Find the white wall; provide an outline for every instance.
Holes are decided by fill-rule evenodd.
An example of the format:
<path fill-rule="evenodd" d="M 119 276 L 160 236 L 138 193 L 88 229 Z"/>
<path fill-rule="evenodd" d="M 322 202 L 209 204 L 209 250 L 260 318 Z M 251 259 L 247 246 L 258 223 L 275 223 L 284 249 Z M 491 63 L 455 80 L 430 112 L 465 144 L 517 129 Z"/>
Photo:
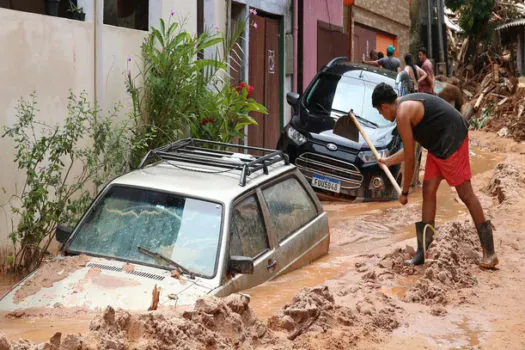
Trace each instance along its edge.
<path fill-rule="evenodd" d="M 68 90 L 73 89 L 76 93 L 85 89 L 94 102 L 96 90 L 104 108 L 121 102 L 128 108 L 130 100 L 126 93 L 124 84 L 127 71 L 127 58 L 132 57 L 132 70 L 140 58 L 140 47 L 147 32 L 98 24 L 99 34 L 95 37 L 96 16 L 94 0 L 80 0 L 79 5 L 83 6 L 86 13 L 86 21 L 82 22 L 42 15 L 9 10 L 0 8 L 0 54 L 2 58 L 0 66 L 0 127 L 13 124 L 15 120 L 15 107 L 20 97 L 28 97 L 31 92 L 36 90 L 38 94 L 39 110 L 38 117 L 49 123 L 57 123 L 62 121 L 66 112 Z M 0 173 L 0 260 L 8 242 L 8 234 L 12 231 L 11 220 L 16 218 L 11 214 L 8 201 L 12 196 L 20 191 L 25 179 L 18 171 L 14 162 L 14 147 L 8 139 L 0 138 L 0 155 L 2 162 L 2 169 Z M 197 33 L 197 8 L 195 0 L 150 0 L 150 25 L 157 26 L 160 16 L 168 20 L 172 9 L 176 11 L 176 18 L 187 18 L 185 29 L 192 33 Z M 97 4 L 102 4 L 103 0 L 98 0 Z M 129 110 L 124 108 L 123 115 Z"/>

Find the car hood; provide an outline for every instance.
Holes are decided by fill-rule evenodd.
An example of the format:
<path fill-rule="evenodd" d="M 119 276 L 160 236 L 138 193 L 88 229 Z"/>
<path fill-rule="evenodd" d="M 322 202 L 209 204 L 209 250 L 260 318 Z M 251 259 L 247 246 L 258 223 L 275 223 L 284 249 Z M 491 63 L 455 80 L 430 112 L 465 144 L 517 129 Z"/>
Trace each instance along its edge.
<path fill-rule="evenodd" d="M 368 145 L 361 134 L 359 134 L 359 141 L 353 141 L 344 137 L 334 134 L 332 130 L 327 130 L 319 133 L 310 132 L 311 137 L 315 140 L 321 141 L 324 143 L 333 143 L 337 145 L 358 150 L 363 149 L 369 149 Z M 383 148 L 389 145 L 392 140 L 393 132 L 397 125 L 393 124 L 385 127 L 373 128 L 361 125 L 362 128 L 376 148 Z"/>
<path fill-rule="evenodd" d="M 0 311 L 10 311 L 34 308 L 78 307 L 94 310 L 104 308 L 109 305 L 130 310 L 146 310 L 150 307 L 155 286 L 160 290 L 159 306 L 171 306 L 192 304 L 200 297 L 210 293 L 213 288 L 209 284 L 209 280 L 199 278 L 189 279 L 184 275 L 179 278 L 171 277 L 171 271 L 135 264 L 126 263 L 102 258 L 83 257 L 85 263 L 79 263 L 80 257 L 76 257 L 57 257 L 38 269 L 23 280 L 0 300 Z"/>

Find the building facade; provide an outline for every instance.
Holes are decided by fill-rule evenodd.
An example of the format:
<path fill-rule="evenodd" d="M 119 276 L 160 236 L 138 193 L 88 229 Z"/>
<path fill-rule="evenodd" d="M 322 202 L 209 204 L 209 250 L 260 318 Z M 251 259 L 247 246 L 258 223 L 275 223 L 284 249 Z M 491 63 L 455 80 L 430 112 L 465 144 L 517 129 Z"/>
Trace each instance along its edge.
<path fill-rule="evenodd" d="M 349 56 L 353 62 L 361 62 L 363 55 L 368 58 L 371 49 L 375 49 L 382 52 L 386 55 L 386 47 L 392 44 L 396 49 L 395 56 L 401 59 L 405 53 L 409 52 L 410 12 L 410 2 L 407 0 L 394 0 L 390 1 L 372 0 L 344 0 L 345 5 L 344 12 L 345 31 L 348 32 L 351 39 L 350 52 Z"/>
<path fill-rule="evenodd" d="M 120 102 L 126 105 L 129 101 L 124 84 L 128 67 L 127 58 L 133 59 L 128 68 L 132 70 L 138 69 L 135 64 L 140 56 L 140 46 L 147 33 L 144 28 L 158 25 L 160 18 L 168 19 L 173 9 L 177 17 L 186 19 L 186 29 L 195 34 L 197 30 L 197 2 L 184 0 L 139 0 L 140 7 L 134 7 L 135 1 L 105 0 L 78 0 L 77 5 L 84 8 L 85 17 L 83 21 L 68 19 L 65 8 L 51 9 L 47 0 L 26 0 L 8 1 L 0 0 L 0 35 L 2 63 L 0 67 L 0 126 L 11 125 L 15 122 L 17 101 L 22 97 L 27 97 L 35 90 L 38 98 L 38 118 L 51 125 L 62 122 L 65 116 L 68 94 L 70 89 L 77 93 L 84 89 L 93 101 L 98 102 L 104 110 Z M 9 139 L 0 138 L 0 156 L 4 165 L 0 175 L 0 260 L 3 249 L 8 246 L 8 235 L 13 230 L 10 207 L 12 198 L 21 188 L 24 182 L 24 175 L 19 172 L 14 161 L 14 148 Z M 61 0 L 60 6 L 67 1 Z"/>

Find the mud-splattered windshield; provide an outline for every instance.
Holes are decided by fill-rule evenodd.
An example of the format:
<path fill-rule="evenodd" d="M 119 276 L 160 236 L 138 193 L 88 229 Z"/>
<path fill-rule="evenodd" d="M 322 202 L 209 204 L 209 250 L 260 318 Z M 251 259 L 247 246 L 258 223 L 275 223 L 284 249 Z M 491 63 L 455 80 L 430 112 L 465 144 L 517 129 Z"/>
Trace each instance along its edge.
<path fill-rule="evenodd" d="M 308 94 L 305 100 L 305 107 L 309 110 L 318 114 L 330 114 L 334 117 L 341 113 L 334 113 L 334 110 L 346 112 L 353 110 L 356 115 L 373 123 L 379 126 L 388 126 L 392 124 L 380 115 L 378 111 L 372 106 L 371 97 L 375 84 L 370 83 L 359 79 L 331 74 L 324 74 L 319 77 Z"/>
<path fill-rule="evenodd" d="M 123 186 L 112 186 L 96 204 L 76 231 L 69 246 L 69 251 L 113 257 L 166 267 L 168 263 L 138 252 L 138 246 L 159 253 L 183 266 L 193 273 L 206 277 L 212 277 L 215 273 L 215 268 L 221 229 L 222 205 L 214 203 L 167 193 Z"/>

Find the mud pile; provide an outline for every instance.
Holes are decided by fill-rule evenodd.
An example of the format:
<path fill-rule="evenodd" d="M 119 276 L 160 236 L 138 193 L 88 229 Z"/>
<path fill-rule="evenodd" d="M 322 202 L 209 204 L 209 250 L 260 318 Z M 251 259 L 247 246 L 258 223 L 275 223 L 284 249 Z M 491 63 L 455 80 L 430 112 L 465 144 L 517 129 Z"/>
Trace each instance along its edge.
<path fill-rule="evenodd" d="M 521 168 L 515 165 L 507 163 L 499 163 L 496 168 L 488 186 L 483 190 L 488 194 L 496 198 L 501 205 L 504 202 L 511 204 L 520 198 L 521 188 L 525 186 L 525 177 Z"/>
<path fill-rule="evenodd" d="M 480 248 L 479 239 L 473 224 L 469 221 L 460 222 L 459 221 L 449 222 L 437 229 L 433 244 L 430 246 L 425 264 L 422 268 L 423 270 L 423 276 L 408 291 L 406 295 L 406 301 L 423 303 L 428 305 L 441 304 L 447 304 L 447 294 L 448 290 L 465 288 L 474 286 L 477 282 L 472 266 L 479 264 L 480 254 L 479 255 Z"/>
<path fill-rule="evenodd" d="M 85 334 L 69 335 L 62 340 L 59 332 L 48 342 L 36 345 L 26 341 L 10 342 L 4 337 L 0 337 L 0 350 L 17 349 L 48 349 L 73 350 L 96 349 L 159 349 L 166 348 L 189 349 L 210 349 L 251 348 L 257 346 L 271 345 L 276 342 L 276 338 L 268 329 L 265 324 L 256 318 L 254 313 L 249 307 L 249 298 L 243 295 L 235 294 L 224 299 L 209 297 L 198 300 L 193 311 L 184 312 L 182 316 L 164 314 L 159 312 L 132 314 L 126 311 L 109 307 L 93 319 L 90 325 L 90 331 Z"/>
<path fill-rule="evenodd" d="M 369 288 L 363 284 L 343 293 L 338 292 L 338 301 L 331 293 L 327 286 L 320 286 L 301 290 L 293 299 L 291 303 L 285 306 L 276 314 L 268 319 L 268 327 L 277 332 L 286 332 L 288 340 L 293 340 L 302 335 L 298 341 L 299 347 L 314 348 L 326 346 L 338 348 L 344 348 L 354 344 L 359 339 L 365 336 L 379 339 L 382 331 L 390 332 L 399 326 L 397 313 L 398 309 L 393 303 L 391 299 L 382 293 L 371 295 Z M 342 333 L 341 337 L 334 333 Z"/>
<path fill-rule="evenodd" d="M 379 276 L 383 276 L 389 272 L 406 276 L 412 275 L 421 276 L 407 292 L 403 301 L 421 303 L 426 305 L 447 304 L 447 292 L 452 289 L 471 287 L 477 283 L 471 266 L 478 263 L 480 256 L 479 239 L 471 221 L 460 222 L 455 220 L 437 228 L 433 243 L 428 249 L 425 264 L 421 266 L 405 266 L 404 261 L 411 258 L 414 254 L 414 248 L 408 246 L 403 249 L 399 248 L 383 257 L 378 264 L 378 269 L 374 273 Z"/>

